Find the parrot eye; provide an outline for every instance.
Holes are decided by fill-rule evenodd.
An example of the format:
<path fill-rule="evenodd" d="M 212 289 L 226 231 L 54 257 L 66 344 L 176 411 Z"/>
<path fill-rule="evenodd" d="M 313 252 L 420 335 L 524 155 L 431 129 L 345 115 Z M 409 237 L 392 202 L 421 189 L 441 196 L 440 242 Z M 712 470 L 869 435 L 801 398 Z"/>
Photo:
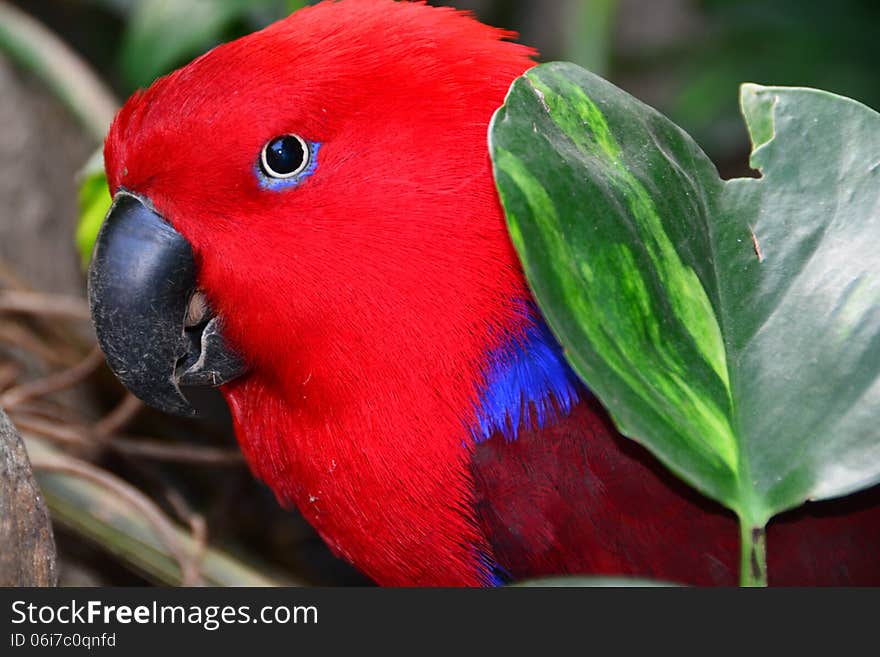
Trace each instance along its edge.
<path fill-rule="evenodd" d="M 283 191 L 297 186 L 317 169 L 317 156 L 321 143 L 308 141 L 295 134 L 288 133 L 271 138 L 263 147 L 257 162 L 254 166 L 254 173 L 261 187 L 274 191 Z"/>
<path fill-rule="evenodd" d="M 308 167 L 311 154 L 309 146 L 305 140 L 294 134 L 285 134 L 271 139 L 263 148 L 261 155 L 261 167 L 264 174 L 270 178 L 279 179 L 286 179 L 291 178 L 301 173 Z"/>

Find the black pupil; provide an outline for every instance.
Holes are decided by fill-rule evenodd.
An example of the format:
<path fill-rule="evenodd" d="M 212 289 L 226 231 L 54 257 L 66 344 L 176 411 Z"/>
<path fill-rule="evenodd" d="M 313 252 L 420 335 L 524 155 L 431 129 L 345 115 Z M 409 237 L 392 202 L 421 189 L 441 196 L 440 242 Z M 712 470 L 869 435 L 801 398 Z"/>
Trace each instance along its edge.
<path fill-rule="evenodd" d="M 270 172 L 282 175 L 294 172 L 301 168 L 307 156 L 305 149 L 301 141 L 292 135 L 285 135 L 276 138 L 269 142 L 266 148 L 265 160 Z"/>

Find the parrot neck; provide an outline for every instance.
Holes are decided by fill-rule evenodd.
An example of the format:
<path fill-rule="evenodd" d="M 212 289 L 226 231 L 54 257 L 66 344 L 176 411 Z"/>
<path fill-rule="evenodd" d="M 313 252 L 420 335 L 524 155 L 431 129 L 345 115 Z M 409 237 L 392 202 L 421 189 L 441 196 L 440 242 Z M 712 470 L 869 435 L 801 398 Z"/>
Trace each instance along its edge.
<path fill-rule="evenodd" d="M 473 439 L 478 443 L 484 442 L 497 432 L 503 435 L 508 441 L 515 440 L 521 427 L 536 426 L 540 428 L 569 413 L 583 391 L 582 385 L 565 360 L 561 347 L 537 312 L 533 310 L 530 314 L 531 324 L 522 339 L 514 340 L 489 354 L 486 381 L 480 392 L 475 422 L 470 428 Z"/>
<path fill-rule="evenodd" d="M 500 583 L 503 569 L 498 569 L 488 537 L 482 534 L 477 521 L 471 463 L 475 449 L 502 435 L 511 442 L 523 428 L 550 425 L 567 413 L 585 391 L 565 361 L 562 350 L 535 310 L 525 317 L 520 312 L 512 319 L 520 328 L 511 327 L 512 338 L 466 362 L 461 354 L 423 354 L 425 343 L 418 343 L 407 359 L 388 355 L 377 359 L 384 372 L 396 376 L 372 377 L 378 382 L 364 398 L 340 398 L 345 404 L 325 405 L 319 377 L 296 378 L 302 394 L 295 396 L 256 373 L 224 387 L 244 454 L 256 475 L 268 483 L 282 503 L 294 503 L 337 555 L 345 558 L 379 583 L 387 585 L 483 585 Z M 457 385 L 436 385 L 445 368 L 458 373 Z M 353 363 L 346 368 L 333 366 L 330 371 L 351 374 Z M 357 375 L 356 380 L 370 380 L 370 372 Z M 403 366 L 423 357 L 420 366 Z"/>

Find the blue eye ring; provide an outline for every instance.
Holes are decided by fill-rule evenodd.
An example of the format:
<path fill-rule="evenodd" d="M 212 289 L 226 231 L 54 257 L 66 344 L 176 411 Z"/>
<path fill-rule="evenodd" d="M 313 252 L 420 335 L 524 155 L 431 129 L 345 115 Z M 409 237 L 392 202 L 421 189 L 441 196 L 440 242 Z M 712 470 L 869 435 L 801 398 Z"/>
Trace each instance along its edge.
<path fill-rule="evenodd" d="M 262 149 L 255 167 L 255 174 L 261 186 L 267 189 L 278 191 L 292 187 L 297 185 L 313 173 L 317 165 L 316 157 L 320 144 L 315 142 L 311 142 L 293 133 L 286 133 L 269 139 Z"/>

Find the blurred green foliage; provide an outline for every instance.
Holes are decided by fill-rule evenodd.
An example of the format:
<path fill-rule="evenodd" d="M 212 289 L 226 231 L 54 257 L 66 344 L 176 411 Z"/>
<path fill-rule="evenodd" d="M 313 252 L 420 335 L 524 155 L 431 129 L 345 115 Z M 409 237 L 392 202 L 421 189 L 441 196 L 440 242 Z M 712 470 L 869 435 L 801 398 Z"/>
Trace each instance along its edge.
<path fill-rule="evenodd" d="M 679 81 L 678 91 L 662 110 L 691 133 L 710 153 L 718 157 L 732 151 L 736 154 L 747 144 L 736 100 L 736 89 L 743 82 L 777 85 L 816 87 L 854 98 L 873 107 L 880 107 L 880 80 L 875 69 L 880 58 L 880 3 L 875 0 L 702 0 L 698 5 L 705 28 L 684 42 L 675 45 L 671 53 L 649 53 L 635 64 L 658 75 L 671 74 Z"/>
<path fill-rule="evenodd" d="M 857 99 L 873 107 L 880 106 L 880 80 L 874 69 L 880 55 L 877 27 L 880 23 L 880 3 L 875 0 L 556 0 L 550 3 L 533 0 L 429 0 L 432 5 L 452 5 L 473 11 L 485 22 L 521 32 L 521 40 L 538 48 L 544 61 L 555 59 L 575 62 L 617 83 L 631 93 L 655 106 L 692 134 L 727 176 L 745 172 L 748 139 L 738 115 L 737 90 L 741 82 L 818 87 Z M 315 0 L 37 0 L 19 0 L 20 6 L 43 20 L 82 51 L 122 97 L 220 43 L 261 28 Z M 80 200 L 84 221 L 78 237 L 80 250 L 87 254 L 89 240 L 104 204 L 98 178 L 86 176 Z"/>
<path fill-rule="evenodd" d="M 187 3 L 176 0 L 131 0 L 127 2 L 115 2 L 126 16 L 126 27 L 119 57 L 119 66 L 125 80 L 131 87 L 146 86 L 154 79 L 229 37 L 255 30 L 302 7 L 306 3 L 302 0 L 193 0 Z"/>
<path fill-rule="evenodd" d="M 873 69 L 880 56 L 877 27 L 880 23 L 880 3 L 875 0 L 555 0 L 552 4 L 535 0 L 429 0 L 434 5 L 451 5 L 474 11 L 482 21 L 521 32 L 522 40 L 538 48 L 544 61 L 557 59 L 575 62 L 614 81 L 656 107 L 693 135 L 726 175 L 741 174 L 746 170 L 748 139 L 739 116 L 737 89 L 742 82 L 819 87 L 880 107 L 880 80 Z M 79 0 L 78 7 L 87 14 L 59 31 L 73 42 L 84 43 L 93 63 L 113 84 L 122 97 L 220 43 L 261 28 L 316 0 Z M 87 178 L 80 201 L 85 223 L 79 234 L 81 252 L 88 253 L 88 239 L 102 207 L 102 190 L 96 180 Z M 45 20 L 53 18 L 65 0 L 29 0 L 21 5 Z M 82 30 L 106 26 L 108 19 L 121 26 L 121 34 L 101 27 L 83 37 Z"/>
<path fill-rule="evenodd" d="M 543 59 L 570 60 L 623 85 L 637 97 L 645 97 L 690 132 L 716 160 L 743 159 L 749 145 L 738 114 L 737 87 L 745 81 L 767 84 L 814 86 L 855 98 L 873 106 L 880 106 L 880 80 L 873 69 L 880 58 L 880 41 L 875 37 L 880 20 L 880 3 L 875 0 L 555 0 L 551 3 L 534 0 L 431 0 L 431 4 L 456 6 L 474 11 L 483 21 L 521 32 L 524 40 L 541 50 Z M 99 66 L 106 68 L 124 95 L 220 43 L 262 27 L 315 0 L 79 0 L 93 11 L 112 15 L 122 25 L 121 38 L 106 30 L 88 36 L 91 41 L 104 39 L 110 44 L 97 51 L 115 53 Z M 666 23 L 674 13 L 691 17 L 686 27 L 639 27 L 640 31 L 670 30 L 657 45 L 626 44 L 619 37 L 627 28 L 620 23 L 656 20 L 657 11 Z M 28 1 L 22 6 L 51 5 L 52 0 Z M 650 89 L 659 87 L 664 90 L 653 98 Z"/>
<path fill-rule="evenodd" d="M 317 0 L 138 0 L 92 0 L 120 15 L 125 23 L 118 64 L 122 78 L 131 89 L 147 85 L 155 78 L 221 42 L 262 27 L 308 4 L 314 4 Z M 569 0 L 557 4 L 558 23 L 559 43 L 550 50 L 603 74 L 608 64 L 613 23 L 619 0 Z M 480 3 L 435 1 L 430 4 L 453 5 L 476 9 L 479 16 L 488 22 L 515 30 L 525 7 L 533 3 L 520 0 L 490 1 Z"/>

